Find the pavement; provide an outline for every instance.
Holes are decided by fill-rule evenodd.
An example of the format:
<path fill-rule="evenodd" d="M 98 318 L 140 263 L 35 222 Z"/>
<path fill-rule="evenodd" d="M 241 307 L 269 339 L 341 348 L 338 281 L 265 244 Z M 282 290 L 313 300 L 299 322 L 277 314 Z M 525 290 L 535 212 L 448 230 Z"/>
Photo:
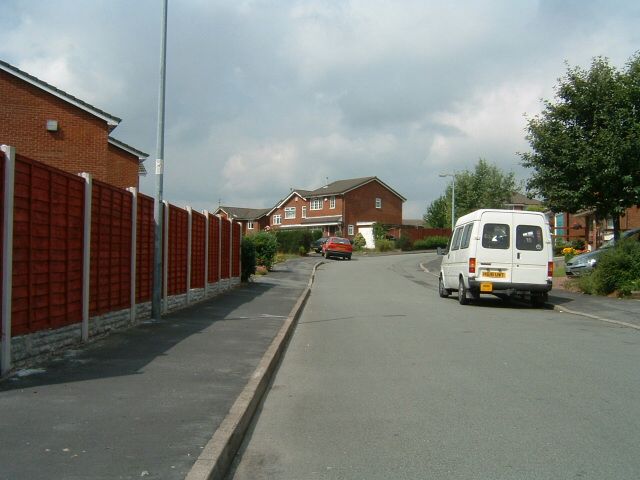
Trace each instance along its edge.
<path fill-rule="evenodd" d="M 223 479 L 276 369 L 310 291 L 316 267 L 323 259 L 312 254 L 276 265 L 273 272 L 214 298 L 166 316 L 159 321 L 148 321 L 74 350 L 68 350 L 45 364 L 17 372 L 0 382 L 0 480 L 77 479 Z M 549 296 L 549 308 L 640 330 L 640 301 L 589 296 L 555 288 Z"/>

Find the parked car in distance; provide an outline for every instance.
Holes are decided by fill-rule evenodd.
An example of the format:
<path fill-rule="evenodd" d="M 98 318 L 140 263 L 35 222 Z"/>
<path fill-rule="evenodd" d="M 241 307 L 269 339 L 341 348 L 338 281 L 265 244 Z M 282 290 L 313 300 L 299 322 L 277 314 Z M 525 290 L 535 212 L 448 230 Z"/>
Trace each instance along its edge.
<path fill-rule="evenodd" d="M 590 272 L 596 267 L 598 259 L 602 253 L 615 246 L 615 242 L 613 239 L 606 242 L 597 250 L 577 255 L 569 260 L 565 265 L 565 271 L 567 276 L 579 276 Z M 640 242 L 640 228 L 624 231 L 620 236 L 620 240 L 636 239 L 635 240 Z"/>
<path fill-rule="evenodd" d="M 352 245 L 349 239 L 338 237 L 328 237 L 328 240 L 324 244 L 322 248 L 322 253 L 325 258 L 336 257 L 336 258 L 340 257 L 344 259 L 351 260 L 352 252 Z"/>
<path fill-rule="evenodd" d="M 315 251 L 317 253 L 322 253 L 323 245 L 325 244 L 329 237 L 322 237 L 313 241 L 311 244 L 311 249 Z"/>

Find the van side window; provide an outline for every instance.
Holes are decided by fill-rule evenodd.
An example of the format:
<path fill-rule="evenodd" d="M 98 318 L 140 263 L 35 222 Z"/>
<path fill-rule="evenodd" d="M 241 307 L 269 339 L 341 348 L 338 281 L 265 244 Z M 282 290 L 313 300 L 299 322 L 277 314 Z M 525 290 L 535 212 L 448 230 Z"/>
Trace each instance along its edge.
<path fill-rule="evenodd" d="M 508 224 L 500 224 L 488 223 L 484 225 L 482 239 L 482 247 L 489 249 L 508 249 L 510 245 L 510 229 Z"/>
<path fill-rule="evenodd" d="M 462 230 L 462 227 L 458 227 L 455 231 L 453 238 L 451 250 L 458 250 L 460 246 L 460 242 Z"/>
<path fill-rule="evenodd" d="M 518 225 L 516 228 L 516 246 L 517 250 L 542 251 L 544 244 L 541 226 L 523 225 Z"/>
<path fill-rule="evenodd" d="M 460 249 L 464 249 L 468 248 L 470 243 L 471 233 L 473 227 L 473 223 L 472 223 L 465 225 L 462 237 Z"/>

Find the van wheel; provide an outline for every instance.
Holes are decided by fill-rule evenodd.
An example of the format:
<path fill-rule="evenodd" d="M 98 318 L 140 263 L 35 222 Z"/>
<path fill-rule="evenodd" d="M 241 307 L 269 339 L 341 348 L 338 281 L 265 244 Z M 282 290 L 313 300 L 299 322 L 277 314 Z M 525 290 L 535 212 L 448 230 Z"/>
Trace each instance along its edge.
<path fill-rule="evenodd" d="M 467 290 L 464 284 L 464 281 L 461 276 L 459 281 L 458 296 L 458 300 L 461 305 L 466 305 L 470 302 L 469 301 L 467 297 Z"/>
<path fill-rule="evenodd" d="M 450 296 L 451 291 L 445 288 L 444 285 L 443 280 L 441 275 L 439 278 L 439 285 L 438 289 L 439 295 L 442 298 L 446 298 Z"/>
<path fill-rule="evenodd" d="M 530 301 L 532 307 L 537 308 L 543 307 L 548 300 L 548 295 L 549 294 L 545 293 L 542 295 L 531 295 Z"/>

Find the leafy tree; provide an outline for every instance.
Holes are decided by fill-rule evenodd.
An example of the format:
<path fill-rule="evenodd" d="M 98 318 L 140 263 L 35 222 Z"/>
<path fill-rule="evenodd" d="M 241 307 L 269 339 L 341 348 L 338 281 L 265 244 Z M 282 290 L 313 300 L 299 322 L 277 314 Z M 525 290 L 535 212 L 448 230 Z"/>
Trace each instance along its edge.
<path fill-rule="evenodd" d="M 615 239 L 619 238 L 620 218 L 630 206 L 640 204 L 640 61 L 640 56 L 636 53 L 621 72 L 611 66 L 606 58 L 595 57 L 589 70 L 578 67 L 567 67 L 567 72 L 556 87 L 556 102 L 545 101 L 542 113 L 528 121 L 527 139 L 533 151 L 520 154 L 524 166 L 534 170 L 527 184 L 527 190 L 541 197 L 553 211 L 574 213 L 583 209 L 593 209 L 599 219 L 613 217 Z"/>
<path fill-rule="evenodd" d="M 514 173 L 504 173 L 498 166 L 489 164 L 486 160 L 480 158 L 473 171 L 467 170 L 455 174 L 455 214 L 457 218 L 480 208 L 502 208 L 504 204 L 509 202 L 513 193 L 518 189 Z M 440 197 L 430 204 L 424 218 L 429 225 L 435 228 L 445 228 L 451 226 L 451 201 L 452 185 L 448 184 L 444 195 Z"/>
<path fill-rule="evenodd" d="M 441 195 L 429 205 L 426 213 L 424 214 L 423 219 L 426 225 L 435 228 L 445 228 L 451 226 L 450 215 L 450 202 L 448 202 L 445 195 Z"/>

